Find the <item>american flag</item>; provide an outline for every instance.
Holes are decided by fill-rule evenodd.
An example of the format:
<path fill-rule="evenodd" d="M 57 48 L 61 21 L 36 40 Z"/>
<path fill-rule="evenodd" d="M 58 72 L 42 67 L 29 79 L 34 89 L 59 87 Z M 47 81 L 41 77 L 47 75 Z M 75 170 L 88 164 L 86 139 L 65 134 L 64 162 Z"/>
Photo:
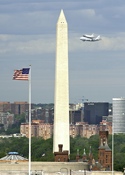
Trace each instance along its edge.
<path fill-rule="evenodd" d="M 28 80 L 29 78 L 29 72 L 30 68 L 24 68 L 20 70 L 14 70 L 13 80 Z"/>

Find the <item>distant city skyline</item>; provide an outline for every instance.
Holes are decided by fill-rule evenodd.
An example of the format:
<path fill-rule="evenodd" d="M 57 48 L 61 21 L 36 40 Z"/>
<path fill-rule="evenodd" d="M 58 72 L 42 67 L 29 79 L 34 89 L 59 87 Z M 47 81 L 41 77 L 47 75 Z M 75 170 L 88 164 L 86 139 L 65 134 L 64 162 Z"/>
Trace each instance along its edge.
<path fill-rule="evenodd" d="M 112 98 L 125 97 L 125 54 L 125 26 L 124 22 L 125 14 L 125 1 L 121 0 L 117 1 L 107 0 L 82 1 L 78 0 L 77 2 L 73 0 L 47 1 L 20 0 L 16 1 L 0 0 L 0 21 L 1 25 L 0 32 L 0 71 L 1 69 L 0 80 L 1 84 L 0 91 L 0 101 L 8 101 L 12 102 L 17 101 L 28 101 L 28 82 L 22 81 L 16 81 L 12 80 L 13 74 L 15 69 L 27 68 L 30 64 L 32 67 L 32 103 L 54 103 L 55 62 L 56 52 L 56 23 L 61 9 L 63 9 L 68 23 L 69 43 L 69 93 L 70 93 L 69 97 L 70 103 L 77 103 L 81 101 L 83 96 L 90 101 L 99 101 L 112 102 Z M 92 34 L 101 35 L 102 40 L 94 43 L 80 41 L 80 37 L 84 34 Z"/>

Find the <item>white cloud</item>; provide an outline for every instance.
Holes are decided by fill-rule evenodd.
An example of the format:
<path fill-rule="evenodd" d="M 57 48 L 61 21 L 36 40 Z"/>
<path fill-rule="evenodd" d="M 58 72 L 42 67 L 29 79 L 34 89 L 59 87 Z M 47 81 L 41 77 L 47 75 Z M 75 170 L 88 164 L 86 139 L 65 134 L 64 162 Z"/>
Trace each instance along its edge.
<path fill-rule="evenodd" d="M 40 11 L 28 12 L 16 13 L 17 14 L 13 13 L 9 14 L 8 13 L 4 14 L 0 14 L 0 20 L 1 28 L 0 33 L 3 34 L 15 34 L 20 35 L 18 34 L 25 35 L 36 34 L 51 33 L 54 31 L 56 23 L 55 13 L 50 11 L 46 11 L 48 10 L 44 11 Z"/>
<path fill-rule="evenodd" d="M 49 53 L 51 53 L 55 51 L 55 41 L 54 36 L 48 35 L 0 35 L 0 53 L 13 53 L 13 52 L 29 54 Z"/>
<path fill-rule="evenodd" d="M 85 9 L 78 11 L 80 12 L 80 16 L 81 15 L 88 18 L 89 19 L 90 18 L 94 18 L 92 17 L 96 16 L 95 10 L 93 9 Z"/>
<path fill-rule="evenodd" d="M 72 35 L 70 35 L 69 42 L 69 51 L 72 52 L 79 51 L 83 50 L 84 47 L 84 51 L 107 51 L 105 50 L 110 51 L 108 50 L 117 51 L 124 51 L 125 49 L 125 33 L 117 33 L 117 34 L 115 33 L 110 36 L 111 35 L 107 36 L 101 35 L 102 40 L 95 42 L 86 42 L 80 41 L 80 39 L 78 38 L 82 37 L 77 35 L 79 34 L 72 33 Z M 97 34 L 96 35 L 97 37 Z"/>
<path fill-rule="evenodd" d="M 12 53 L 14 52 L 26 54 L 35 54 L 50 53 L 54 53 L 56 48 L 56 33 L 55 35 L 51 35 L 47 34 L 48 35 L 0 35 L 0 53 Z M 108 37 L 109 36 L 103 36 L 102 34 L 102 40 L 95 42 L 84 42 L 79 39 L 82 36 L 79 36 L 79 34 L 72 33 L 71 34 L 69 30 L 69 52 L 78 52 L 83 50 L 84 47 L 84 51 L 110 51 L 124 51 L 125 49 L 125 33 L 120 34 L 120 33 L 116 35 L 115 33 L 113 37 L 113 35 Z"/>

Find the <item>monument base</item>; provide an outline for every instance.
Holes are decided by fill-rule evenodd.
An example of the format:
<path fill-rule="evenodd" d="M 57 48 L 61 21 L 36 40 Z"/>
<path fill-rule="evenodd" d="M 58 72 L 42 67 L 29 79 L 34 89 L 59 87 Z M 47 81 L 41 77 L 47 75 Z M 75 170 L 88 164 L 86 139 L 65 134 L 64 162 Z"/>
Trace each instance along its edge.
<path fill-rule="evenodd" d="M 32 162 L 31 165 L 31 169 L 32 171 L 36 171 L 53 172 L 57 172 L 61 170 L 62 169 L 67 169 L 68 172 L 70 172 L 70 170 L 76 171 L 81 170 L 88 170 L 88 168 L 89 168 L 87 163 L 83 162 Z M 3 171 L 9 171 L 7 172 L 16 171 L 27 171 L 28 173 L 28 162 L 24 162 L 23 164 L 22 162 L 20 163 L 13 164 L 7 163 L 0 163 L 0 174 Z"/>

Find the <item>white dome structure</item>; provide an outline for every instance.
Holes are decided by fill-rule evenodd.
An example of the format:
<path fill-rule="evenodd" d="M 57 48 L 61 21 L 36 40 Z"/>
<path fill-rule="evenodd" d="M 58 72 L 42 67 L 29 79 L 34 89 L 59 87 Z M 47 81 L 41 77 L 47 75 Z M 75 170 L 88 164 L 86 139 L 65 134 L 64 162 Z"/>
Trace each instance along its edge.
<path fill-rule="evenodd" d="M 29 160 L 25 158 L 21 156 L 20 156 L 18 152 L 9 152 L 5 157 L 1 158 L 0 157 L 0 162 L 24 162 Z"/>

